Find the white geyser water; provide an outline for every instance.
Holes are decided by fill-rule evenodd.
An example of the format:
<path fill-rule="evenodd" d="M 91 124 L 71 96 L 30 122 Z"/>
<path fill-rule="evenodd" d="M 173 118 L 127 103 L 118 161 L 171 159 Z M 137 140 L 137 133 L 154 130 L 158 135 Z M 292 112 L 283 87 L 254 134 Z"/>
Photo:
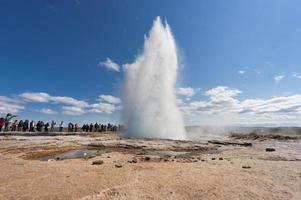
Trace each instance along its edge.
<path fill-rule="evenodd" d="M 170 28 L 166 21 L 164 26 L 161 21 L 160 17 L 157 17 L 153 24 L 148 37 L 145 37 L 144 48 L 141 53 L 132 64 L 127 64 L 124 66 L 125 70 L 125 81 L 123 91 L 123 115 L 126 126 L 126 136 L 135 137 L 158 138 L 178 139 L 181 140 L 186 139 L 186 135 L 184 125 L 182 114 L 177 105 L 175 91 L 175 87 L 177 75 L 178 61 L 176 44 Z"/>

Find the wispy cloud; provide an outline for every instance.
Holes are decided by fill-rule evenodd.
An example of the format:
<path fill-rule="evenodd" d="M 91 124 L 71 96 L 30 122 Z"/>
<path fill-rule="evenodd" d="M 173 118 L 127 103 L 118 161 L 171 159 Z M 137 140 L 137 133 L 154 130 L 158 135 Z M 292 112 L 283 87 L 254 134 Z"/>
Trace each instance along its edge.
<path fill-rule="evenodd" d="M 243 70 L 239 70 L 238 73 L 239 74 L 245 74 L 247 72 Z"/>
<path fill-rule="evenodd" d="M 83 115 L 85 112 L 83 108 L 74 106 L 63 106 L 62 109 L 62 114 L 68 115 L 75 116 Z"/>
<path fill-rule="evenodd" d="M 301 73 L 293 73 L 293 75 L 292 76 L 298 79 L 301 79 Z"/>
<path fill-rule="evenodd" d="M 181 87 L 177 89 L 176 92 L 178 94 L 183 96 L 190 97 L 194 96 L 196 94 L 197 90 L 196 90 L 191 87 Z"/>
<path fill-rule="evenodd" d="M 108 58 L 104 61 L 99 63 L 99 65 L 103 66 L 108 69 L 114 71 L 118 71 L 120 70 L 120 66 L 109 58 Z"/>
<path fill-rule="evenodd" d="M 25 108 L 23 104 L 20 102 L 14 99 L 4 96 L 0 96 L 0 114 L 12 113 L 16 114 L 18 113 Z"/>
<path fill-rule="evenodd" d="M 47 108 L 43 108 L 39 110 L 37 110 L 35 111 L 45 114 L 53 115 L 58 113 L 57 112 L 51 109 Z"/>
<path fill-rule="evenodd" d="M 85 101 L 76 99 L 72 97 L 60 96 L 51 96 L 50 94 L 43 92 L 25 92 L 19 95 L 24 102 L 45 103 L 62 104 L 62 114 L 66 115 L 70 115 L 77 116 L 85 114 L 86 112 L 99 113 L 105 113 L 110 114 L 116 111 L 121 109 L 121 99 L 117 97 L 110 95 L 99 95 L 98 102 L 90 104 Z M 43 109 L 35 111 L 46 114 L 57 114 L 57 112 L 50 109 L 43 108 Z"/>
<path fill-rule="evenodd" d="M 117 106 L 113 104 L 108 103 L 104 103 L 100 102 L 101 103 L 96 103 L 91 105 L 89 111 L 93 113 L 105 113 L 110 114 L 116 111 L 116 110 L 120 110 L 121 108 L 121 106 Z"/>
<path fill-rule="evenodd" d="M 110 95 L 100 95 L 99 98 L 100 101 L 104 101 L 108 103 L 115 104 L 119 104 L 121 103 L 121 99 L 117 97 Z"/>
<path fill-rule="evenodd" d="M 207 113 L 212 114 L 231 113 L 235 113 L 238 115 L 248 114 L 261 115 L 269 114 L 274 115 L 285 115 L 290 116 L 296 114 L 301 114 L 301 95 L 295 95 L 279 97 L 274 97 L 266 100 L 262 99 L 252 99 L 240 100 L 235 97 L 242 93 L 240 90 L 231 88 L 224 86 L 218 86 L 220 87 L 213 88 L 205 92 L 205 95 L 209 97 L 209 101 L 194 101 L 190 102 L 185 105 L 180 105 L 183 112 L 187 114 Z"/>
<path fill-rule="evenodd" d="M 121 109 L 123 107 L 119 104 L 121 104 L 121 99 L 117 97 L 110 95 L 99 95 L 99 102 L 90 105 L 90 109 L 89 111 L 93 113 L 105 113 L 110 114 L 116 111 Z"/>
<path fill-rule="evenodd" d="M 275 76 L 274 79 L 276 83 L 278 83 L 285 78 L 285 75 L 277 75 L 279 76 Z"/>
<path fill-rule="evenodd" d="M 52 96 L 44 92 L 26 92 L 19 95 L 22 98 L 26 101 L 31 102 L 46 103 L 48 102 L 62 104 L 80 107 L 87 107 L 88 105 L 88 103 L 84 101 L 75 99 L 76 98 L 61 96 Z"/>
<path fill-rule="evenodd" d="M 25 92 L 19 95 L 19 96 L 23 98 L 27 101 L 32 102 L 49 102 L 50 96 L 49 94 L 42 92 Z"/>

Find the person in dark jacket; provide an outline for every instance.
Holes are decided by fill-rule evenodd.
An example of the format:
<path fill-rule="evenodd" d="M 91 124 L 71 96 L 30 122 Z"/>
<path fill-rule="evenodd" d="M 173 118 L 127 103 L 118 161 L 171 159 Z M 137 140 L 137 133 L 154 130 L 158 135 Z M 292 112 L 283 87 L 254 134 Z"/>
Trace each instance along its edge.
<path fill-rule="evenodd" d="M 94 131 L 93 130 L 93 124 L 91 122 L 89 129 L 90 132 Z"/>
<path fill-rule="evenodd" d="M 61 121 L 59 127 L 59 132 L 62 132 L 63 131 L 64 121 Z"/>
<path fill-rule="evenodd" d="M 94 126 L 94 130 L 96 133 L 99 129 L 99 124 L 97 123 L 96 122 Z"/>
<path fill-rule="evenodd" d="M 18 123 L 18 129 L 17 129 L 19 132 L 22 131 L 24 121 L 23 123 L 23 120 L 19 120 L 21 121 Z"/>
<path fill-rule="evenodd" d="M 29 128 L 29 132 L 34 132 L 35 130 L 35 122 L 32 120 L 30 123 Z"/>
<path fill-rule="evenodd" d="M 44 125 L 44 131 L 47 132 L 48 132 L 48 129 L 50 125 L 48 122 Z"/>
<path fill-rule="evenodd" d="M 26 120 L 25 121 L 23 124 L 23 132 L 26 132 L 28 130 L 29 126 L 29 122 L 30 121 Z"/>

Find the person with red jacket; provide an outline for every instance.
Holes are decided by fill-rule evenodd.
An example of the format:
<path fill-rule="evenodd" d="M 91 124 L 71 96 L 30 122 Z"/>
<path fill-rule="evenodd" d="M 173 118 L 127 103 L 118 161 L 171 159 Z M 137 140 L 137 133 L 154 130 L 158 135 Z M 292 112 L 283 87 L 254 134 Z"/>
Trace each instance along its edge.
<path fill-rule="evenodd" d="M 3 127 L 5 123 L 5 119 L 4 118 L 0 118 L 0 132 L 1 132 Z"/>

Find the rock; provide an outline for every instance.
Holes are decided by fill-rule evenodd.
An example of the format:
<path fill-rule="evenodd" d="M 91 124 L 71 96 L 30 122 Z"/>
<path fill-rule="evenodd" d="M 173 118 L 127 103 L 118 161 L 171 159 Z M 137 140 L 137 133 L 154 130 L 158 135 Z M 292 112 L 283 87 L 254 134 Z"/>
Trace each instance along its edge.
<path fill-rule="evenodd" d="M 137 163 L 137 159 L 131 159 L 133 160 L 129 160 L 128 163 Z"/>
<path fill-rule="evenodd" d="M 145 161 L 150 161 L 151 159 L 151 158 L 147 156 L 145 157 L 144 158 Z"/>
<path fill-rule="evenodd" d="M 220 156 L 219 160 L 223 160 L 222 156 L 221 158 Z"/>
<path fill-rule="evenodd" d="M 60 157 L 56 157 L 55 160 L 60 160 Z"/>
<path fill-rule="evenodd" d="M 92 164 L 93 165 L 102 165 L 104 162 L 101 160 L 95 160 L 97 161 L 93 161 Z"/>
<path fill-rule="evenodd" d="M 112 158 L 109 156 L 107 156 L 107 158 Z"/>
<path fill-rule="evenodd" d="M 203 162 L 207 160 L 201 159 L 202 163 Z"/>
<path fill-rule="evenodd" d="M 244 165 L 241 167 L 244 169 L 250 169 L 252 167 Z"/>
<path fill-rule="evenodd" d="M 123 166 L 120 164 L 115 164 L 116 169 L 117 168 L 121 168 Z"/>
<path fill-rule="evenodd" d="M 268 152 L 270 152 L 277 151 L 273 148 L 267 148 L 265 150 Z"/>
<path fill-rule="evenodd" d="M 213 157 L 212 159 L 211 157 L 211 160 L 215 160 L 217 159 Z"/>

